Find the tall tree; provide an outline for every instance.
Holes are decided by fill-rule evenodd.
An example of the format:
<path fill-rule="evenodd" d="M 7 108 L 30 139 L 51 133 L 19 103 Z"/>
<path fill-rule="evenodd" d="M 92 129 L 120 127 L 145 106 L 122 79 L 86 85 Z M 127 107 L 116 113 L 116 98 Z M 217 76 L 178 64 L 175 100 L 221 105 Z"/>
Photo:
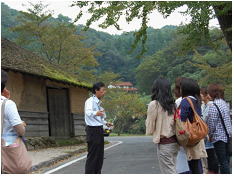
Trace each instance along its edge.
<path fill-rule="evenodd" d="M 20 24 L 12 29 L 14 32 L 18 32 L 19 34 L 17 41 L 20 45 L 26 46 L 33 47 L 33 50 L 45 58 L 52 63 L 59 65 L 65 69 L 69 72 L 79 75 L 79 77 L 82 81 L 84 79 L 89 80 L 94 79 L 93 71 L 89 69 L 98 65 L 98 64 L 94 57 L 94 53 L 92 49 L 84 47 L 81 41 L 81 36 L 76 34 L 76 26 L 71 23 L 69 18 L 66 18 L 59 14 L 57 21 L 53 21 L 51 12 L 46 10 L 47 5 L 43 5 L 41 2 L 37 4 L 30 3 L 30 8 L 27 8 L 28 12 L 21 12 L 19 19 Z"/>

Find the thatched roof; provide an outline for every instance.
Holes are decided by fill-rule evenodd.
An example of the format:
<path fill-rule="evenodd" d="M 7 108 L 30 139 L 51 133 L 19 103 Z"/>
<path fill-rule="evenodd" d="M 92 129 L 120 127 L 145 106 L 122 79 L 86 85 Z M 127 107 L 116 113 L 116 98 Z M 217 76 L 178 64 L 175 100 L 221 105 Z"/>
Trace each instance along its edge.
<path fill-rule="evenodd" d="M 53 65 L 44 59 L 38 56 L 30 51 L 25 49 L 10 41 L 6 39 L 2 38 L 1 41 L 1 67 L 4 69 L 15 71 L 36 76 L 39 76 L 48 79 L 61 82 L 64 83 L 86 88 L 91 88 L 90 84 L 79 81 L 74 75 L 72 75 Z"/>

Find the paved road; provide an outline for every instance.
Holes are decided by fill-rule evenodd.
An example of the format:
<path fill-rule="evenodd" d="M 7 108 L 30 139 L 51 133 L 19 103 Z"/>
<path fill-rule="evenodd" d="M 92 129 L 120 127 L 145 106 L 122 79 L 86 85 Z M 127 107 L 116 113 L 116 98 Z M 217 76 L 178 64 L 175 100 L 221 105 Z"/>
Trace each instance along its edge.
<path fill-rule="evenodd" d="M 109 137 L 105 140 L 116 141 L 122 141 L 122 143 L 116 146 L 109 149 L 105 150 L 105 156 L 104 163 L 102 171 L 103 174 L 159 174 L 160 172 L 156 155 L 156 148 L 152 141 L 152 137 L 144 136 L 136 136 L 132 137 Z M 84 167 L 86 158 L 83 159 L 68 166 L 57 171 L 51 174 L 84 174 Z"/>

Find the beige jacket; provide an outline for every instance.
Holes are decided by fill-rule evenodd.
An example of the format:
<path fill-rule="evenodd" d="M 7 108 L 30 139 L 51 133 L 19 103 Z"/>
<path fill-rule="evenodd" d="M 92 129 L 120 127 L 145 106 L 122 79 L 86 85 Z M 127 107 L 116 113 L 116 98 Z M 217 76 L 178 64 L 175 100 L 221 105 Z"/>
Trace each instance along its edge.
<path fill-rule="evenodd" d="M 165 111 L 163 109 L 159 102 L 158 103 L 155 99 L 154 101 L 151 101 L 148 106 L 146 124 L 146 135 L 153 135 L 153 142 L 155 143 L 159 143 L 160 139 L 160 138 L 165 137 L 169 138 L 170 137 L 174 135 L 175 135 L 175 128 L 174 115 L 167 115 L 169 114 Z"/>
<path fill-rule="evenodd" d="M 192 147 L 186 147 L 184 148 L 186 152 L 187 156 L 188 161 L 189 160 L 193 160 L 198 159 L 205 158 L 207 157 L 207 153 L 205 148 L 204 139 L 202 139 L 198 144 Z"/>

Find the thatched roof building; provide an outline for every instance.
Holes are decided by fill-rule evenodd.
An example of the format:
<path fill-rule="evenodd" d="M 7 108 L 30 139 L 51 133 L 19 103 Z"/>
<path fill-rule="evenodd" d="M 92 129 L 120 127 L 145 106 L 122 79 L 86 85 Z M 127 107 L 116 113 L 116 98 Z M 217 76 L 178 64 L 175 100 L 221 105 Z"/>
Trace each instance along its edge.
<path fill-rule="evenodd" d="M 85 100 L 88 98 L 89 92 L 91 85 L 87 83 L 79 81 L 75 76 L 66 72 L 57 66 L 52 64 L 28 50 L 25 49 L 6 39 L 1 39 L 1 67 L 8 72 L 9 80 L 8 78 L 7 88 L 11 93 L 11 99 L 15 101 L 17 105 L 21 117 L 27 124 L 27 136 L 46 136 L 65 137 L 85 135 L 84 128 L 84 116 L 83 118 Z"/>

